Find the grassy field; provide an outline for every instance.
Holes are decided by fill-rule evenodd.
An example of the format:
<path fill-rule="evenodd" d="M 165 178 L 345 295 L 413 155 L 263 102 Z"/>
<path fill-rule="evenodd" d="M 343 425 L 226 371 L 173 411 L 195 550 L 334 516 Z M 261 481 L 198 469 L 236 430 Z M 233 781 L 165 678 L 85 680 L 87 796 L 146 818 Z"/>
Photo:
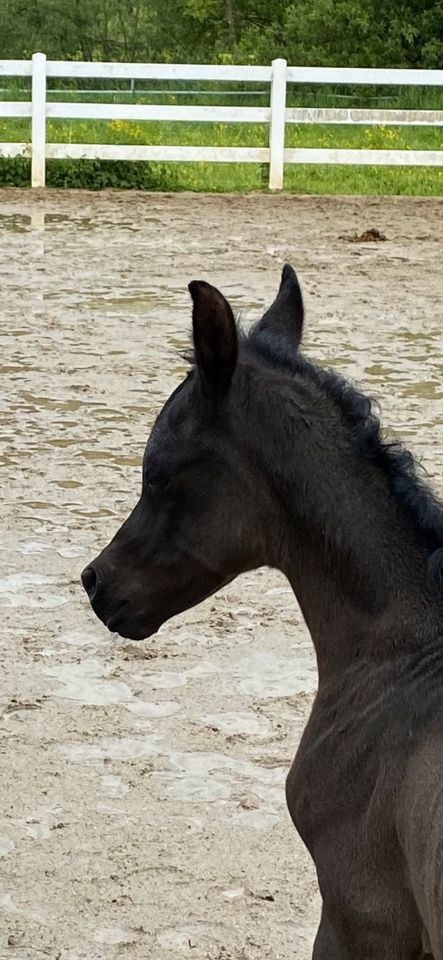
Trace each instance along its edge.
<path fill-rule="evenodd" d="M 267 189 L 268 167 L 255 164 L 152 163 L 88 161 L 53 161 L 48 163 L 48 184 L 60 186 L 83 186 L 93 188 L 108 186 L 171 190 L 222 191 L 246 191 Z M 54 120 L 47 123 L 47 141 L 116 144 L 164 144 L 238 146 L 267 146 L 268 133 L 267 125 L 245 124 L 115 121 L 82 121 Z M 370 194 L 443 195 L 443 168 L 416 168 L 309 165 L 287 165 L 285 172 L 285 190 L 310 194 Z M 443 127 L 372 127 L 341 125 L 287 125 L 286 147 L 326 147 L 363 149 L 443 150 Z M 0 141 L 30 141 L 30 121 L 19 119 L 0 119 Z M 29 161 L 20 160 L 0 160 L 0 183 L 29 182 Z M 415 91 L 416 101 L 411 105 L 407 90 L 403 95 L 402 107 L 438 108 L 440 103 L 426 91 Z M 397 102 L 391 103 L 384 97 L 383 107 L 398 106 Z M 178 102 L 170 92 L 167 96 L 168 102 Z M 137 97 L 135 102 L 148 102 L 148 97 Z M 65 92 L 56 98 L 69 99 Z M 124 98 L 118 92 L 112 100 Z M 304 105 L 314 105 L 308 98 Z M 91 99 L 82 93 L 82 100 Z"/>

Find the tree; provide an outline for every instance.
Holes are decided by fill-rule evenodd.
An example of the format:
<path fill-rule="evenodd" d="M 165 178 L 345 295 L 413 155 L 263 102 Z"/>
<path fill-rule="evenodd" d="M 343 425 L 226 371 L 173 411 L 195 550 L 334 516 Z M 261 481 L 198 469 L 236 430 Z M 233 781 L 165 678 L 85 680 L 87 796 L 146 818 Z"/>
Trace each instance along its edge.
<path fill-rule="evenodd" d="M 440 67 L 443 60 L 443 0 L 277 0 L 2 0 L 0 56 L 8 58 L 28 57 L 39 48 L 52 58 L 67 58 L 132 60 L 268 62 L 278 56 L 285 56 L 291 64 L 331 65 Z"/>

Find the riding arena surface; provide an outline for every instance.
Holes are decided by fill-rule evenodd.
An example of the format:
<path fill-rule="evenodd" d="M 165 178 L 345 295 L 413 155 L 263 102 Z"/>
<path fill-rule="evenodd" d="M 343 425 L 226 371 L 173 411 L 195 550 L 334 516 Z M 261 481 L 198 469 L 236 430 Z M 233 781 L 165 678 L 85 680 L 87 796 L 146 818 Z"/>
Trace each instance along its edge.
<path fill-rule="evenodd" d="M 0 957 L 12 960 L 114 960 L 181 960 L 309 960 L 318 920 L 319 902 L 313 866 L 289 819 L 283 785 L 309 711 L 316 685 L 316 666 L 310 639 L 291 590 L 281 575 L 267 569 L 243 576 L 219 594 L 171 622 L 143 644 L 130 643 L 108 633 L 95 618 L 79 583 L 79 571 L 110 539 L 139 497 L 143 448 L 155 414 L 184 374 L 191 313 L 187 283 L 201 277 L 221 288 L 248 327 L 275 297 L 284 261 L 292 262 L 302 283 L 307 315 L 304 350 L 312 360 L 334 367 L 380 401 L 385 428 L 414 451 L 438 493 L 443 493 L 442 283 L 443 205 L 442 200 L 162 194 L 2 191 L 0 197 L 1 353 L 0 437 L 1 497 L 0 597 L 2 629 L 0 828 Z"/>

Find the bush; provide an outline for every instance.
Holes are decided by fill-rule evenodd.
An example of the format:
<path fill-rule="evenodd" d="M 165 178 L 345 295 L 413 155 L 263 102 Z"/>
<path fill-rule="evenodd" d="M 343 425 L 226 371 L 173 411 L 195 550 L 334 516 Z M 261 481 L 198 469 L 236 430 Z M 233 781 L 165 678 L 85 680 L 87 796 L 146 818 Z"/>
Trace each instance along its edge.
<path fill-rule="evenodd" d="M 158 163 L 154 166 L 146 162 L 97 160 L 48 160 L 46 170 L 46 182 L 48 187 L 71 188 L 78 188 L 90 190 L 98 190 L 109 188 L 154 191 L 158 190 L 171 191 L 177 189 L 177 174 L 175 170 Z M 29 159 L 22 157 L 0 159 L 0 187 L 16 187 L 31 186 L 31 163 Z"/>
<path fill-rule="evenodd" d="M 31 160 L 20 156 L 13 158 L 4 158 L 0 157 L 0 187 L 17 187 L 30 186 L 31 178 Z"/>

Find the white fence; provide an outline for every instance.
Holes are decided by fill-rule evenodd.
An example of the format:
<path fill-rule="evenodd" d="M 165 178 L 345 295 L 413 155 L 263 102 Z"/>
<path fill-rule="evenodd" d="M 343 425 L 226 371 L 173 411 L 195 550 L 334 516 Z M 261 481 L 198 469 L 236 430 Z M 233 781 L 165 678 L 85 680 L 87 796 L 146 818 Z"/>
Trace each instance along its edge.
<path fill-rule="evenodd" d="M 48 61 L 43 53 L 35 53 L 30 61 L 0 60 L 0 77 L 32 77 L 32 101 L 0 101 L 0 117 L 32 117 L 31 143 L 0 142 L 0 157 L 32 156 L 32 187 L 45 186 L 46 159 L 90 159 L 156 161 L 249 162 L 269 164 L 269 189 L 282 189 L 285 164 L 347 164 L 423 166 L 443 166 L 443 151 L 285 148 L 285 125 L 293 123 L 412 125 L 443 126 L 443 110 L 344 109 L 287 107 L 287 84 L 328 84 L 418 86 L 443 87 L 443 70 L 415 70 L 289 67 L 284 59 L 275 59 L 271 66 L 241 66 Z M 116 80 L 164 80 L 267 83 L 271 86 L 269 107 L 188 106 L 136 104 L 56 102 L 47 98 L 47 78 L 90 78 Z M 269 129 L 269 147 L 216 147 L 208 146 L 120 145 L 46 142 L 46 122 L 47 118 L 142 121 L 152 120 L 267 124 Z"/>

